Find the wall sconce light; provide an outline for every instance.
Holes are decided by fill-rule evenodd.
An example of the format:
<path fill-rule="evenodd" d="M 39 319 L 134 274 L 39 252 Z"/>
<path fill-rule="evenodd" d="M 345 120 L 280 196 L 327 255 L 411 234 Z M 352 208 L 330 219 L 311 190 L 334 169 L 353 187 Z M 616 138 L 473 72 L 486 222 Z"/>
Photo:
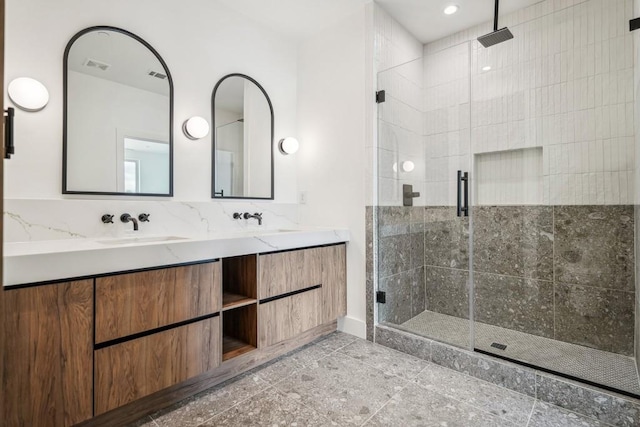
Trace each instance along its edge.
<path fill-rule="evenodd" d="M 25 111 L 32 112 L 36 112 L 41 110 L 49 103 L 49 93 L 46 87 L 39 81 L 28 77 L 20 77 L 11 81 L 8 87 L 8 94 L 10 99 L 16 106 Z"/>
<path fill-rule="evenodd" d="M 402 171 L 407 172 L 412 172 L 415 168 L 415 164 L 411 161 L 403 161 L 401 165 L 402 169 Z M 397 162 L 393 164 L 392 168 L 394 172 L 398 172 L 398 164 Z"/>
<path fill-rule="evenodd" d="M 195 116 L 190 118 L 183 123 L 183 131 L 185 135 L 188 139 L 195 140 L 200 139 L 206 137 L 209 133 L 210 128 L 208 123 L 203 117 Z"/>
<path fill-rule="evenodd" d="M 292 137 L 287 137 L 280 140 L 278 145 L 280 152 L 284 155 L 294 154 L 298 151 L 299 147 L 299 143 L 297 139 Z"/>
<path fill-rule="evenodd" d="M 415 168 L 415 164 L 411 161 L 404 161 L 402 164 L 402 168 L 404 172 L 412 172 Z"/>

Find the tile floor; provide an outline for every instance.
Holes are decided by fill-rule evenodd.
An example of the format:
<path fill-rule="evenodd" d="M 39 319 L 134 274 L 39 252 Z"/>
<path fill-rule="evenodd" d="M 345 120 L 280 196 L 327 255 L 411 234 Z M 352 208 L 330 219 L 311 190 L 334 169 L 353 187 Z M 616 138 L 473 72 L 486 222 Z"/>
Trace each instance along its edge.
<path fill-rule="evenodd" d="M 336 332 L 282 357 L 164 410 L 139 420 L 134 426 L 156 427 L 173 426 L 342 426 L 505 426 L 602 426 L 606 425 L 533 398 L 340 332 Z"/>

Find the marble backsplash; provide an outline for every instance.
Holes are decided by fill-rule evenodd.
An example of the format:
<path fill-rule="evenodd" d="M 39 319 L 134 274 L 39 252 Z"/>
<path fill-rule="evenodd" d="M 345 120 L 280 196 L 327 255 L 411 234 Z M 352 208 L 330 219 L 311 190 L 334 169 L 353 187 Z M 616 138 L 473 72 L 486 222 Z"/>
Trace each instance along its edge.
<path fill-rule="evenodd" d="M 497 326 L 631 356 L 634 355 L 635 292 L 634 231 L 634 206 L 619 205 L 615 206 L 490 206 L 476 207 L 473 212 L 473 260 L 475 295 L 475 320 Z M 465 318 L 469 317 L 468 291 L 469 265 L 469 222 L 467 218 L 457 218 L 452 207 L 379 207 L 377 212 L 379 232 L 379 289 L 387 292 L 387 304 L 379 304 L 378 321 L 399 324 L 426 310 Z"/>
<path fill-rule="evenodd" d="M 222 231 L 240 231 L 254 229 L 271 229 L 294 228 L 299 226 L 297 205 L 268 202 L 218 201 L 202 202 L 151 200 L 99 200 L 65 199 L 50 200 L 38 199 L 4 199 L 4 242 L 13 242 L 78 238 L 119 237 L 133 233 L 131 224 L 125 224 L 118 220 L 122 213 L 128 213 L 136 217 L 141 213 L 150 213 L 150 222 L 140 223 L 138 235 L 176 235 L 193 236 Z M 234 212 L 263 212 L 263 222 L 260 227 L 255 219 L 245 220 L 234 220 L 232 216 Z M 113 224 L 102 224 L 101 219 L 103 214 L 114 214 Z"/>

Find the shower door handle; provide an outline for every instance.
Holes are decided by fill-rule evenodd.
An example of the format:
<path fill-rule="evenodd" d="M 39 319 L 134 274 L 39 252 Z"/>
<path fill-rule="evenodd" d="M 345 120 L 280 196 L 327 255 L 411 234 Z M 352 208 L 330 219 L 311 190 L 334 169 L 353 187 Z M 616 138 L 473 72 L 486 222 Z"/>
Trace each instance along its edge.
<path fill-rule="evenodd" d="M 464 172 L 464 173 L 460 170 L 458 170 L 457 175 L 457 216 L 460 217 L 464 216 L 469 217 L 468 194 L 468 184 L 469 180 L 468 176 L 468 172 Z"/>
<path fill-rule="evenodd" d="M 10 159 L 11 155 L 15 154 L 14 139 L 14 118 L 15 112 L 14 108 L 8 108 L 4 113 L 4 133 L 5 131 L 4 140 L 4 159 Z"/>

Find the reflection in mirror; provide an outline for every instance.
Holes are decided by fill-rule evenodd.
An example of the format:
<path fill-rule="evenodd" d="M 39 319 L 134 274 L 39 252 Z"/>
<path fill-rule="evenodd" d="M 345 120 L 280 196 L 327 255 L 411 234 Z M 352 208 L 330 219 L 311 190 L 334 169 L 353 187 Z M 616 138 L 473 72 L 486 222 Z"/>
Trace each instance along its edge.
<path fill-rule="evenodd" d="M 72 38 L 65 51 L 65 117 L 63 167 L 63 193 L 143 195 L 148 196 L 172 196 L 172 96 L 173 88 L 170 74 L 162 59 L 145 41 L 127 31 L 110 27 L 93 27 L 82 31 Z"/>
<path fill-rule="evenodd" d="M 261 86 L 250 77 L 239 74 L 231 74 L 220 80 L 214 89 L 213 96 L 214 149 L 213 154 L 213 197 L 265 199 L 273 199 L 273 110 L 269 97 Z"/>

